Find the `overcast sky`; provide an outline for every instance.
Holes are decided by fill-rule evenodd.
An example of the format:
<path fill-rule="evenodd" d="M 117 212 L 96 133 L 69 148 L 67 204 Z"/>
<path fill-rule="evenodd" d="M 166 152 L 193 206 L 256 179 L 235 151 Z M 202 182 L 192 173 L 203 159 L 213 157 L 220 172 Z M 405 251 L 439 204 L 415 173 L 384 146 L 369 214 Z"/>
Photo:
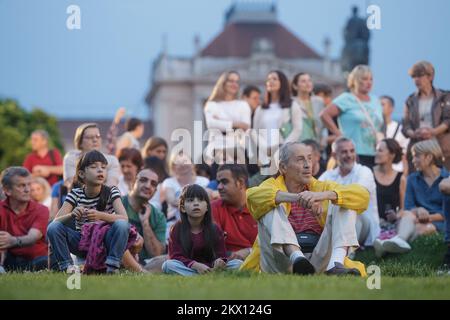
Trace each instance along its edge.
<path fill-rule="evenodd" d="M 225 12 L 233 0 L 166 0 L 162 1 L 144 0 L 0 0 L 0 37 L 2 44 L 0 52 L 0 97 L 17 99 L 24 107 L 38 106 L 60 117 L 82 118 L 87 117 L 112 117 L 117 106 L 128 106 L 129 115 L 144 116 L 148 114 L 144 99 L 149 89 L 151 64 L 161 50 L 162 35 L 167 33 L 169 54 L 180 56 L 192 55 L 194 34 L 199 34 L 203 46 L 213 39 L 223 28 Z M 381 30 L 373 31 L 370 43 L 371 53 L 371 65 L 374 72 L 374 94 L 390 94 L 397 100 L 397 110 L 400 115 L 404 100 L 415 88 L 406 71 L 415 62 L 422 59 L 430 60 L 435 66 L 437 71 L 435 83 L 438 87 L 450 89 L 450 0 L 278 0 L 279 21 L 319 53 L 323 53 L 323 40 L 326 35 L 332 39 L 332 55 L 338 57 L 343 45 L 342 30 L 349 16 L 352 5 L 358 5 L 362 14 L 370 3 L 381 7 Z M 67 8 L 71 3 L 81 7 L 81 30 L 70 30 L 66 28 Z"/>

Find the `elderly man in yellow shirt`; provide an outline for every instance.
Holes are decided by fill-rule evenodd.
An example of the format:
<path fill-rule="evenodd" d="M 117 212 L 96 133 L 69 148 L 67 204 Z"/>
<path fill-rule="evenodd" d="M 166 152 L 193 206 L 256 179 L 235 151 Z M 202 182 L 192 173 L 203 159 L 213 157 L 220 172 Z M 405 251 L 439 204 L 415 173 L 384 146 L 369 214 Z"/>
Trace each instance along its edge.
<path fill-rule="evenodd" d="M 364 266 L 347 258 L 348 250 L 359 246 L 356 231 L 356 214 L 360 214 L 367 209 L 369 202 L 369 191 L 359 184 L 341 185 L 331 181 L 318 181 L 312 177 L 312 156 L 310 148 L 298 142 L 284 144 L 280 149 L 279 173 L 277 178 L 270 178 L 258 186 L 247 190 L 247 205 L 250 212 L 258 222 L 258 236 L 251 252 L 240 269 L 258 270 L 269 273 L 284 273 L 309 274 L 325 272 L 329 274 L 343 275 L 349 274 L 366 276 Z M 319 240 L 308 260 L 302 252 L 293 227 L 295 223 L 301 223 L 295 228 L 304 228 L 314 230 L 319 233 Z M 293 220 L 288 217 L 294 213 L 297 217 Z"/>

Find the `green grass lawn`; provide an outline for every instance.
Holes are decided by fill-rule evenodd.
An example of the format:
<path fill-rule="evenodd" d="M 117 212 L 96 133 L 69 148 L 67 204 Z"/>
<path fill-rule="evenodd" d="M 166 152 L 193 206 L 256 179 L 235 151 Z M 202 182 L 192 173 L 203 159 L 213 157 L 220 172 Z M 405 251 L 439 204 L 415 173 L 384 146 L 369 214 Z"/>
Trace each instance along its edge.
<path fill-rule="evenodd" d="M 411 277 L 420 277 L 435 276 L 442 263 L 447 247 L 443 240 L 443 235 L 439 234 L 423 237 L 417 239 L 411 244 L 412 250 L 408 253 L 400 255 L 387 255 L 380 259 L 376 259 L 373 249 L 358 251 L 357 255 L 355 259 L 363 262 L 366 266 L 374 264 L 380 266 L 383 275 L 396 277 L 400 276 Z"/>
<path fill-rule="evenodd" d="M 68 290 L 66 284 L 68 276 L 64 274 L 45 272 L 41 273 L 9 274 L 0 276 L 0 299 L 200 299 L 248 299 L 253 300 L 276 299 L 450 299 L 450 277 L 435 276 L 446 249 L 440 236 L 418 238 L 412 245 L 413 249 L 410 253 L 400 256 L 388 256 L 380 260 L 375 259 L 372 249 L 359 252 L 356 258 L 368 265 L 375 264 L 381 268 L 381 290 L 369 290 L 366 285 L 366 279 L 350 277 L 339 278 L 322 275 L 304 277 L 289 275 L 275 275 L 229 272 L 189 278 L 163 275 L 138 275 L 126 273 L 113 276 L 100 275 L 96 276 L 81 276 L 81 290 Z"/>

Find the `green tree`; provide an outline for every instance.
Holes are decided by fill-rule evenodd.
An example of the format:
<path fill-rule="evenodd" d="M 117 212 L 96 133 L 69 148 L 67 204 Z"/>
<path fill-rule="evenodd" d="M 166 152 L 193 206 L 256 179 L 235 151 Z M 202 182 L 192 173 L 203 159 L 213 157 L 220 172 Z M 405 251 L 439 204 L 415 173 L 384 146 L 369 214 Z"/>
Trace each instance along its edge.
<path fill-rule="evenodd" d="M 29 139 L 31 132 L 38 129 L 44 129 L 49 133 L 51 147 L 56 147 L 63 153 L 63 146 L 57 124 L 56 118 L 44 112 L 43 110 L 36 108 L 29 112 L 19 106 L 17 102 L 9 99 L 5 100 L 0 100 L 0 171 L 10 166 L 22 165 L 24 158 L 31 150 Z"/>

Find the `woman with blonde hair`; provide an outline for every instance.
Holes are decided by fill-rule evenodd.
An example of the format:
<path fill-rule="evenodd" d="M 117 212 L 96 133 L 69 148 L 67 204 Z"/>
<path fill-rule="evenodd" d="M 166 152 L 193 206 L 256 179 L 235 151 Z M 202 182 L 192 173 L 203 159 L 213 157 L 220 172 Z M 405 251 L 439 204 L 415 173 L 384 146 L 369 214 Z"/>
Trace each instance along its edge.
<path fill-rule="evenodd" d="M 47 181 L 47 180 L 41 177 L 33 177 L 32 181 L 31 182 L 30 191 L 32 199 L 37 202 L 45 206 L 50 210 L 51 206 L 51 189 L 50 185 Z"/>
<path fill-rule="evenodd" d="M 102 145 L 102 137 L 98 125 L 95 123 L 84 123 L 77 128 L 74 137 L 74 145 L 76 149 L 68 152 L 65 156 L 63 162 L 63 176 L 66 185 L 71 185 L 76 173 L 76 165 L 79 159 L 86 153 L 93 150 L 101 151 Z M 118 160 L 115 156 L 103 153 L 108 162 L 107 167 L 106 185 L 111 186 L 117 186 L 119 181 L 120 173 L 121 175 L 120 166 Z"/>
<path fill-rule="evenodd" d="M 389 240 L 378 240 L 374 242 L 374 246 L 377 256 L 382 256 L 385 252 L 396 253 L 401 253 L 408 252 L 411 248 L 408 242 L 414 240 L 417 236 L 434 233 L 438 231 L 444 232 L 444 208 L 445 196 L 440 192 L 439 183 L 450 175 L 444 168 L 440 168 L 443 163 L 443 158 L 442 151 L 438 143 L 434 140 L 427 140 L 416 143 L 412 148 L 413 164 L 415 167 L 416 171 L 408 176 L 407 181 L 404 205 L 404 211 L 397 214 L 394 220 L 397 220 L 397 235 Z"/>
<path fill-rule="evenodd" d="M 167 214 L 167 228 L 166 239 L 168 239 L 171 226 L 180 219 L 179 204 L 179 197 L 184 186 L 191 184 L 197 184 L 206 189 L 210 179 L 196 175 L 195 167 L 190 158 L 186 154 L 180 153 L 172 153 L 169 163 L 171 177 L 164 180 L 161 190 L 161 202 L 166 201 L 168 205 Z"/>
<path fill-rule="evenodd" d="M 373 168 L 374 164 L 376 145 L 382 138 L 382 129 L 383 123 L 382 108 L 378 98 L 371 93 L 373 82 L 372 72 L 368 66 L 364 65 L 357 65 L 348 76 L 348 87 L 350 91 L 343 93 L 333 100 L 333 103 L 328 106 L 321 114 L 321 118 L 324 124 L 336 137 L 345 136 L 350 138 L 354 141 L 357 155 L 358 155 L 360 164 Z M 337 116 L 339 128 L 336 125 L 333 120 Z"/>
<path fill-rule="evenodd" d="M 219 78 L 204 108 L 204 114 L 207 128 L 209 132 L 208 144 L 206 154 L 208 163 L 227 160 L 234 160 L 234 152 L 236 148 L 244 149 L 244 133 L 251 127 L 251 109 L 247 102 L 243 100 L 239 100 L 240 76 L 236 71 L 229 71 L 223 73 Z"/>

